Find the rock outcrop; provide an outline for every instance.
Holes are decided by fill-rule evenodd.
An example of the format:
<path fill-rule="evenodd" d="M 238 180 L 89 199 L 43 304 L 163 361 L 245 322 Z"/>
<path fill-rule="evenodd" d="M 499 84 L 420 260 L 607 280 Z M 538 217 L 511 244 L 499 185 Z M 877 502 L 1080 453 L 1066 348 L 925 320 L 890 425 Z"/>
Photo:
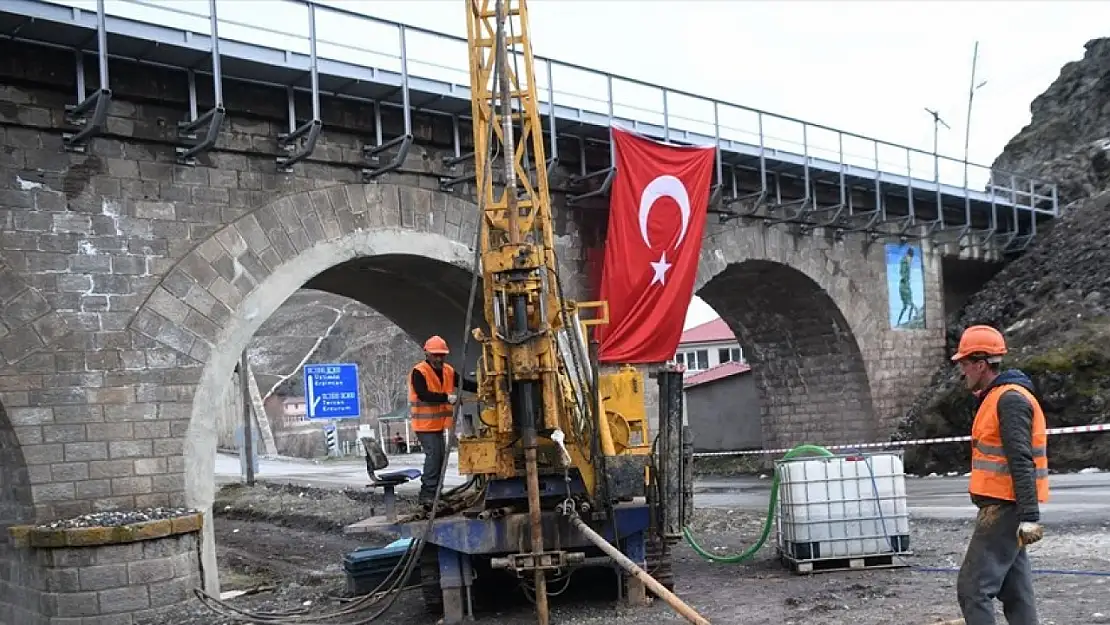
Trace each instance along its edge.
<path fill-rule="evenodd" d="M 1095 195 L 1110 184 L 1110 155 L 1106 150 L 1110 143 L 1110 37 L 1088 41 L 1084 58 L 1064 65 L 1056 81 L 1030 104 L 1031 121 L 1008 143 L 992 165 L 993 170 L 1040 178 L 1057 184 L 1061 206 Z M 997 180 L 1001 184 L 1008 184 L 1009 180 Z"/>
<path fill-rule="evenodd" d="M 1028 250 L 1001 270 L 949 320 L 948 346 L 954 350 L 960 333 L 966 326 L 982 323 L 1000 328 L 1007 336 L 1011 352 L 1007 365 L 1024 369 L 1035 380 L 1051 427 L 1110 422 L 1110 151 L 1110 38 L 1088 41 L 1084 59 L 1065 65 L 1056 81 L 1031 104 L 1032 122 L 1013 138 L 992 166 L 997 169 L 1056 182 L 1063 216 L 1040 232 Z M 964 435 L 970 431 L 973 403 L 952 365 L 944 365 L 911 408 L 899 438 Z M 1063 471 L 1094 466 L 1110 468 L 1110 432 L 1052 437 L 1048 446 L 1052 468 Z M 967 471 L 969 460 L 966 443 L 906 448 L 907 469 L 917 473 Z"/>

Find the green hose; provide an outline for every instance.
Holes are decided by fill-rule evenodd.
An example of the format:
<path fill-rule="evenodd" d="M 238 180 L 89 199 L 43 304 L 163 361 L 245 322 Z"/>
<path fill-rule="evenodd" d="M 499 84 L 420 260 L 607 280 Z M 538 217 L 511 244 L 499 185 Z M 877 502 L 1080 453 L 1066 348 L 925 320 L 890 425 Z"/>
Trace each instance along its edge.
<path fill-rule="evenodd" d="M 777 470 L 773 476 L 767 514 L 760 537 L 756 543 L 740 554 L 728 556 L 719 556 L 711 554 L 698 545 L 690 532 L 689 527 L 683 527 L 683 534 L 687 542 L 695 552 L 707 560 L 718 563 L 739 563 L 751 559 L 764 545 L 770 533 L 777 503 L 780 480 Z M 784 455 L 782 459 L 791 459 L 809 453 L 825 457 L 834 456 L 831 452 L 824 448 L 816 445 L 803 444 L 795 447 Z"/>

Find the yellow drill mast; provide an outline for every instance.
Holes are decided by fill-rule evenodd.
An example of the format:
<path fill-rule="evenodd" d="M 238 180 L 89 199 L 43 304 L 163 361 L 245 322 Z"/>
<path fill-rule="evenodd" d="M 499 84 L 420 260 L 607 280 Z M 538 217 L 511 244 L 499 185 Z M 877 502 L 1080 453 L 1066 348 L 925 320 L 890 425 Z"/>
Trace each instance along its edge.
<path fill-rule="evenodd" d="M 557 430 L 566 436 L 566 450 L 592 494 L 595 482 L 588 448 L 582 444 L 592 429 L 587 408 L 585 328 L 567 328 L 567 320 L 578 320 L 577 305 L 562 298 L 556 259 L 542 128 L 537 104 L 532 51 L 528 35 L 526 3 L 522 0 L 467 0 L 475 164 L 479 207 L 481 211 L 480 238 L 485 318 L 493 336 L 474 330 L 475 337 L 482 345 L 479 399 L 484 408 L 481 419 L 484 435 L 460 441 L 460 472 L 502 478 L 519 476 L 515 440 L 522 444 L 530 491 L 537 474 L 537 433 L 549 435 Z M 566 355 L 572 350 L 578 361 L 578 376 L 568 376 Z M 522 64 L 513 48 L 523 50 Z M 562 449 L 547 447 L 562 456 Z"/>
<path fill-rule="evenodd" d="M 530 528 L 531 564 L 522 568 L 533 568 L 537 613 L 541 625 L 548 623 L 545 567 L 546 557 L 542 530 L 539 476 L 544 469 L 567 474 L 574 468 L 592 498 L 598 485 L 597 454 L 617 454 L 607 421 L 599 421 L 598 377 L 590 368 L 585 325 L 604 322 L 605 318 L 583 322 L 578 315 L 579 307 L 604 307 L 602 303 L 576 304 L 563 298 L 556 260 L 550 194 L 525 0 L 466 0 L 475 162 L 480 222 L 480 245 L 485 317 L 491 335 L 474 329 L 474 337 L 482 346 L 478 393 L 482 409 L 478 434 L 459 438 L 459 473 L 505 479 L 525 474 Z M 539 435 L 545 438 L 541 463 Z"/>

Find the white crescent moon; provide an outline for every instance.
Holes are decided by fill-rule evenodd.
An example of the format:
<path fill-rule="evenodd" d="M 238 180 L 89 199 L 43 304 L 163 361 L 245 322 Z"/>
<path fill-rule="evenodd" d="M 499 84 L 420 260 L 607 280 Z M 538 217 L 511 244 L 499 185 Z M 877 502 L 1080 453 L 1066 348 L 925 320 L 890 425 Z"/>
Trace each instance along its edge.
<path fill-rule="evenodd" d="M 647 247 L 651 247 L 647 227 L 651 211 L 656 201 L 662 197 L 671 197 L 677 203 L 680 210 L 682 221 L 678 240 L 675 247 L 681 244 L 687 231 L 690 219 L 690 201 L 687 189 L 679 178 L 672 175 L 660 175 L 652 180 L 644 189 L 641 195 L 639 210 L 639 224 L 642 237 Z"/>

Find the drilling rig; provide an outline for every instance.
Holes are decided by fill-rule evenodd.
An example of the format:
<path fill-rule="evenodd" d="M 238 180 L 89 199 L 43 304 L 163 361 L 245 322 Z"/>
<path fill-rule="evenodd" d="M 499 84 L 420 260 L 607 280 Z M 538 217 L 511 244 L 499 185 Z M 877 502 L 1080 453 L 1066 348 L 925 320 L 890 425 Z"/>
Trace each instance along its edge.
<path fill-rule="evenodd" d="M 472 588 L 477 577 L 495 574 L 514 576 L 534 600 L 539 625 L 548 625 L 548 584 L 561 583 L 579 566 L 609 566 L 617 570 L 617 595 L 640 601 L 650 592 L 668 602 L 693 623 L 708 623 L 670 592 L 669 547 L 679 536 L 688 507 L 689 448 L 683 444 L 680 370 L 665 367 L 660 373 L 660 435 L 653 440 L 646 415 L 644 374 L 629 364 L 602 374 L 589 328 L 608 322 L 606 302 L 575 302 L 565 298 L 556 253 L 548 175 L 525 0 L 466 0 L 476 189 L 479 223 L 472 305 L 480 290 L 485 328 L 471 328 L 463 353 L 473 344 L 477 351 L 478 413 L 464 424 L 457 406 L 455 412 L 459 474 L 470 477 L 466 484 L 439 494 L 431 511 L 401 519 L 393 525 L 401 535 L 423 542 L 419 566 L 426 607 L 452 625 L 473 614 Z"/>

